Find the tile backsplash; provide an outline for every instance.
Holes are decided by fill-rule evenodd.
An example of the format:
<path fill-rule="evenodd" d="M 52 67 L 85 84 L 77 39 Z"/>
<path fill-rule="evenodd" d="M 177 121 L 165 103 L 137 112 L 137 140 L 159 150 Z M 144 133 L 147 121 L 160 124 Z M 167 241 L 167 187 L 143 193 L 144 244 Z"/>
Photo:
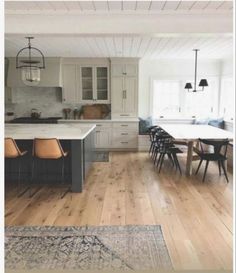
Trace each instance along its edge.
<path fill-rule="evenodd" d="M 77 103 L 71 104 L 62 103 L 62 89 L 55 87 L 46 88 L 34 87 L 26 87 L 24 88 L 15 88 L 12 90 L 14 98 L 14 103 L 10 103 L 5 105 L 5 112 L 14 112 L 14 117 L 29 117 L 31 113 L 31 108 L 35 108 L 41 113 L 41 117 L 52 117 L 54 116 L 63 117 L 63 113 L 62 108 L 69 108 L 73 109 L 76 108 L 80 109 L 82 105 Z"/>

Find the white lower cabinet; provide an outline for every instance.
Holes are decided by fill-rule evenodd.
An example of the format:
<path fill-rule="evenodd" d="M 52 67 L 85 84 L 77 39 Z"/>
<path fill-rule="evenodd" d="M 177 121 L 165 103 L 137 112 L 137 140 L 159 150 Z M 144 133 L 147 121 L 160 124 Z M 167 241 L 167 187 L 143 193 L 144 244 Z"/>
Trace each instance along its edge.
<path fill-rule="evenodd" d="M 109 150 L 116 149 L 124 150 L 129 149 L 137 149 L 138 147 L 138 122 L 111 122 L 107 123 L 98 123 L 96 124 L 95 135 L 95 148 L 98 149 L 105 149 Z"/>
<path fill-rule="evenodd" d="M 137 145 L 138 137 L 135 133 L 131 132 L 118 131 L 114 130 L 113 131 L 112 144 L 112 148 L 127 149 L 133 149 L 137 148 Z"/>
<path fill-rule="evenodd" d="M 112 148 L 123 149 L 136 149 L 138 146 L 138 122 L 115 122 L 113 123 L 112 142 Z"/>
<path fill-rule="evenodd" d="M 111 148 L 112 134 L 112 128 L 111 124 L 101 125 L 103 124 L 98 124 L 96 125 L 95 134 L 95 148 L 98 149 L 102 149 L 102 148 L 106 149 Z"/>
<path fill-rule="evenodd" d="M 114 121 L 100 122 L 89 120 L 88 123 L 96 124 L 94 141 L 95 149 L 100 150 L 118 150 L 123 151 L 131 149 L 135 150 L 138 149 L 138 121 L 126 122 Z M 70 122 L 74 123 L 74 121 L 67 120 L 63 120 L 58 123 L 70 123 Z M 77 123 L 80 123 L 79 119 Z M 85 123 L 86 121 L 81 122 Z"/>

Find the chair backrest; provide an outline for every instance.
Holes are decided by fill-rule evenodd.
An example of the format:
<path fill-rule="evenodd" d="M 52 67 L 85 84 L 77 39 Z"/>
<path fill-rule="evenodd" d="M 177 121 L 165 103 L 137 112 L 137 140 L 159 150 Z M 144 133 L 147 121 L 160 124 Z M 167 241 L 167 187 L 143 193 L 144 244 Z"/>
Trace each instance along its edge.
<path fill-rule="evenodd" d="M 10 138 L 5 138 L 5 158 L 16 158 L 20 156 L 22 155 L 20 154 L 22 154 L 17 145 L 14 139 Z"/>
<path fill-rule="evenodd" d="M 173 138 L 171 136 L 167 135 L 160 135 L 156 137 L 156 144 L 159 150 L 162 150 L 167 149 L 173 145 Z"/>
<path fill-rule="evenodd" d="M 43 159 L 58 159 L 64 156 L 64 152 L 62 148 L 58 139 L 54 138 L 47 139 L 41 138 L 36 138 L 34 139 L 33 148 L 33 156 Z"/>
<path fill-rule="evenodd" d="M 221 154 L 223 148 L 224 148 L 223 153 L 224 156 L 226 156 L 228 144 L 229 144 L 229 140 L 227 139 L 218 140 L 210 139 L 199 139 L 202 152 L 204 152 L 204 149 L 202 144 L 208 145 L 209 146 L 213 146 L 214 150 L 214 154 L 218 155 Z"/>

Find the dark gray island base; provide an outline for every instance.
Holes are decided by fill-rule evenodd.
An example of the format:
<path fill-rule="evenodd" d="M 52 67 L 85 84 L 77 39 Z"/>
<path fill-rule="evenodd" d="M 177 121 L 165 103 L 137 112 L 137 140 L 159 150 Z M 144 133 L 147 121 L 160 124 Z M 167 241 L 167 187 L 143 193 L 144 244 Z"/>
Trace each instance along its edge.
<path fill-rule="evenodd" d="M 87 175 L 92 163 L 94 160 L 94 131 L 93 131 L 83 140 L 70 140 L 71 150 L 71 167 L 70 165 L 71 171 L 71 188 L 72 192 L 82 192 L 85 179 L 86 179 Z"/>
<path fill-rule="evenodd" d="M 66 139 L 66 134 L 64 134 L 62 139 L 58 137 L 62 146 L 64 151 L 68 151 L 68 155 L 65 159 L 65 175 L 63 183 L 71 186 L 71 192 L 81 193 L 88 173 L 94 160 L 95 147 L 94 146 L 94 130 L 92 129 L 80 139 L 76 138 L 70 139 Z M 36 159 L 35 162 L 33 183 L 31 180 L 32 154 L 33 138 L 31 139 L 20 138 L 20 134 L 17 138 L 9 134 L 5 134 L 6 137 L 11 137 L 15 139 L 20 149 L 28 151 L 26 155 L 21 160 L 21 182 L 27 184 L 32 184 L 32 186 L 41 186 L 45 184 L 55 184 L 55 187 L 60 184 L 62 179 L 61 174 L 61 160 L 46 160 Z M 17 181 L 18 161 L 10 158 L 5 161 L 5 178 L 7 186 L 11 187 L 11 181 Z M 42 134 L 39 135 L 34 137 L 42 137 Z M 44 137 L 47 138 L 48 134 Z"/>

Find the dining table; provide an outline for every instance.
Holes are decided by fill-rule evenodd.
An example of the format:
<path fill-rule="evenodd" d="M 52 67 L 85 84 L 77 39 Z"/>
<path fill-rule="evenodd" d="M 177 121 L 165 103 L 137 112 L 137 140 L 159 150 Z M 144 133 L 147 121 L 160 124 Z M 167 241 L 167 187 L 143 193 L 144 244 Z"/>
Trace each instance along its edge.
<path fill-rule="evenodd" d="M 234 137 L 233 133 L 229 131 L 209 125 L 186 124 L 161 124 L 157 126 L 161 127 L 166 133 L 167 133 L 177 141 L 184 142 L 187 147 L 186 173 L 187 177 L 188 176 L 192 174 L 192 164 L 194 157 L 194 143 L 198 143 L 199 139 L 209 139 L 216 140 L 225 139 L 229 139 L 229 141 L 233 141 Z"/>

